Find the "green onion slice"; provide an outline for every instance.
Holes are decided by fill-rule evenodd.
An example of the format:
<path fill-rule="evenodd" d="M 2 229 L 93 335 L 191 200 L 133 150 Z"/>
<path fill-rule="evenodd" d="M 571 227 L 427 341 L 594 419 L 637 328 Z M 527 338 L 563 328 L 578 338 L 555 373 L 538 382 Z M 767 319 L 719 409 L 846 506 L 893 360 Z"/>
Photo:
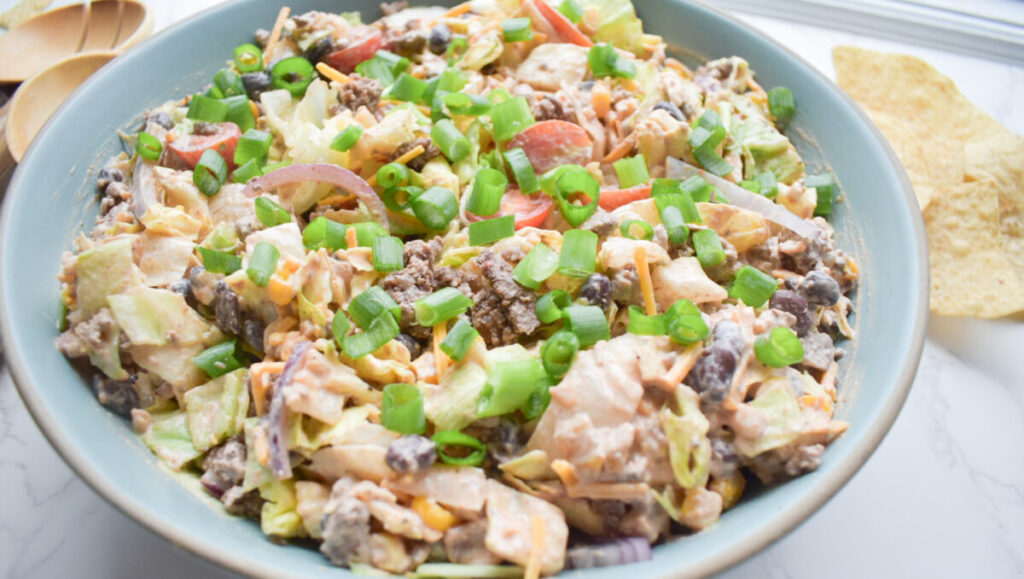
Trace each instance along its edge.
<path fill-rule="evenodd" d="M 256 124 L 248 98 L 244 95 L 238 95 L 225 98 L 221 101 L 228 105 L 228 109 L 224 119 L 225 121 L 234 123 L 243 131 L 247 131 L 254 128 Z"/>
<path fill-rule="evenodd" d="M 345 152 L 352 148 L 363 134 L 364 130 L 361 126 L 353 124 L 346 127 L 331 141 L 330 149 L 341 152 Z"/>
<path fill-rule="evenodd" d="M 391 431 L 406 434 L 421 434 L 425 432 L 427 426 L 421 393 L 418 387 L 412 384 L 395 383 L 385 386 L 382 393 L 381 414 L 381 425 Z"/>
<path fill-rule="evenodd" d="M 273 138 L 269 133 L 255 129 L 247 129 L 238 141 L 233 158 L 236 165 L 242 165 L 250 160 L 255 159 L 259 161 L 261 165 L 269 152 Z"/>
<path fill-rule="evenodd" d="M 795 106 L 794 97 L 792 91 L 786 87 L 780 86 L 770 89 L 767 94 L 769 109 L 778 122 L 783 123 L 788 122 L 795 112 Z"/>
<path fill-rule="evenodd" d="M 453 193 L 448 189 L 441 187 L 432 187 L 413 198 L 410 205 L 414 214 L 423 224 L 432 229 L 439 230 L 446 228 L 450 222 L 458 213 L 458 203 Z"/>
<path fill-rule="evenodd" d="M 698 175 L 694 175 L 684 181 L 680 185 L 681 189 L 686 193 L 690 195 L 691 199 L 695 202 L 709 202 L 716 191 L 714 186 Z"/>
<path fill-rule="evenodd" d="M 244 73 L 255 72 L 259 71 L 263 69 L 263 55 L 261 49 L 251 43 L 247 43 L 236 47 L 233 54 L 236 65 L 240 72 Z"/>
<path fill-rule="evenodd" d="M 539 288 L 541 284 L 553 275 L 557 269 L 559 261 L 559 254 L 543 243 L 538 243 L 516 266 L 513 271 L 513 279 L 522 286 L 535 290 Z"/>
<path fill-rule="evenodd" d="M 456 361 L 461 361 L 479 336 L 479 333 L 467 320 L 459 319 L 448 332 L 440 345 L 441 350 L 447 355 Z"/>
<path fill-rule="evenodd" d="M 374 270 L 380 272 L 391 272 L 398 271 L 404 268 L 404 249 L 402 241 L 396 237 L 388 235 L 382 235 L 373 239 L 372 244 L 372 258 Z"/>
<path fill-rule="evenodd" d="M 199 247 L 198 251 L 202 259 L 204 268 L 211 273 L 215 273 L 230 274 L 240 269 L 242 262 L 241 258 L 231 253 Z"/>
<path fill-rule="evenodd" d="M 195 121 L 208 122 L 215 123 L 224 121 L 228 112 L 229 105 L 221 100 L 201 95 L 194 95 L 189 102 L 186 117 Z"/>
<path fill-rule="evenodd" d="M 245 365 L 239 358 L 237 350 L 237 343 L 234 339 L 207 348 L 192 358 L 192 362 L 201 369 L 211 378 L 215 378 L 241 368 Z"/>
<path fill-rule="evenodd" d="M 623 236 L 629 239 L 636 240 L 649 240 L 653 238 L 653 227 L 648 223 L 644 221 L 636 219 L 630 219 L 623 222 L 620 226 L 620 230 Z"/>
<path fill-rule="evenodd" d="M 597 78 L 611 77 L 624 78 L 633 78 L 637 72 L 637 67 L 635 63 L 615 50 L 611 43 L 595 45 L 589 49 L 588 60 L 593 75 Z"/>
<path fill-rule="evenodd" d="M 509 140 L 524 129 L 534 124 L 535 120 L 525 98 L 520 96 L 503 101 L 494 105 L 491 111 L 494 138 L 498 141 L 503 142 Z"/>
<path fill-rule="evenodd" d="M 504 152 L 503 155 L 506 162 L 519 187 L 520 192 L 524 194 L 531 194 L 539 191 L 539 184 L 536 174 L 532 165 L 522 148 L 515 148 Z"/>
<path fill-rule="evenodd" d="M 499 170 L 484 168 L 478 171 L 474 179 L 472 188 L 466 204 L 466 211 L 481 216 L 491 216 L 499 211 L 502 199 L 508 184 L 507 178 Z"/>
<path fill-rule="evenodd" d="M 460 60 L 468 50 L 468 40 L 463 36 L 457 36 L 452 39 L 446 52 L 447 62 L 448 66 L 451 67 Z"/>
<path fill-rule="evenodd" d="M 568 329 L 576 335 L 582 348 L 588 347 L 602 340 L 610 339 L 610 327 L 604 312 L 599 306 L 579 305 L 571 305 L 564 311 Z"/>
<path fill-rule="evenodd" d="M 561 174 L 556 181 L 556 196 L 562 216 L 571 226 L 576 227 L 583 223 L 596 212 L 599 201 L 599 185 L 596 179 L 581 167 L 569 165 Z M 579 195 L 590 199 L 585 205 L 576 205 L 576 199 Z"/>
<path fill-rule="evenodd" d="M 619 186 L 624 189 L 647 183 L 650 179 L 646 161 L 641 153 L 632 157 L 624 158 L 614 162 L 613 166 L 619 181 Z"/>
<path fill-rule="evenodd" d="M 771 298 L 778 286 L 778 281 L 771 276 L 749 265 L 745 265 L 738 270 L 728 291 L 730 297 L 738 299 L 747 305 L 755 308 L 760 307 Z"/>
<path fill-rule="evenodd" d="M 531 27 L 531 20 L 526 16 L 521 18 L 512 18 L 504 19 L 501 25 L 505 42 L 514 42 L 527 41 L 533 39 L 533 31 Z"/>
<path fill-rule="evenodd" d="M 376 173 L 378 185 L 385 189 L 405 185 L 409 179 L 409 171 L 405 165 L 393 162 L 381 166 Z"/>
<path fill-rule="evenodd" d="M 449 92 L 441 97 L 443 103 L 452 114 L 472 116 L 477 116 L 488 113 L 492 105 L 486 97 L 458 92 Z"/>
<path fill-rule="evenodd" d="M 398 323 L 393 315 L 379 315 L 372 320 L 367 328 L 363 332 L 345 337 L 342 344 L 342 350 L 349 358 L 359 358 L 377 350 L 391 340 L 398 336 L 400 329 Z"/>
<path fill-rule="evenodd" d="M 464 313 L 473 305 L 473 301 L 459 290 L 450 286 L 436 291 L 429 295 L 416 301 L 414 305 L 416 320 L 419 325 L 430 327 L 447 321 Z"/>
<path fill-rule="evenodd" d="M 246 183 L 250 180 L 261 175 L 261 165 L 259 159 L 250 159 L 250 160 L 236 168 L 232 173 L 231 177 L 233 182 L 240 183 Z"/>
<path fill-rule="evenodd" d="M 549 324 L 554 322 L 563 318 L 565 311 L 572 303 L 572 298 L 566 291 L 557 289 L 545 294 L 538 299 L 536 306 L 536 312 L 539 319 L 542 323 Z"/>
<path fill-rule="evenodd" d="M 271 89 L 287 89 L 293 96 L 300 97 L 304 95 L 307 88 L 316 76 L 314 67 L 308 60 L 299 56 L 293 56 L 278 61 L 271 70 Z"/>
<path fill-rule="evenodd" d="M 776 327 L 766 334 L 759 335 L 755 340 L 754 348 L 757 358 L 765 365 L 779 368 L 802 362 L 805 353 L 802 344 L 793 330 L 785 327 Z"/>
<path fill-rule="evenodd" d="M 258 219 L 265 227 L 272 227 L 291 222 L 291 215 L 282 207 L 267 197 L 261 196 L 254 199 L 255 212 Z"/>
<path fill-rule="evenodd" d="M 404 72 L 399 75 L 395 81 L 382 96 L 381 98 L 408 102 L 419 102 L 428 87 L 426 82 Z"/>
<path fill-rule="evenodd" d="M 342 347 L 344 339 L 351 327 L 351 323 L 346 316 L 342 310 L 335 312 L 331 324 L 331 333 L 338 348 Z"/>
<path fill-rule="evenodd" d="M 558 11 L 561 13 L 574 24 L 578 24 L 582 20 L 584 13 L 584 9 L 577 0 L 563 0 L 558 7 Z"/>
<path fill-rule="evenodd" d="M 483 418 L 507 414 L 515 411 L 526 403 L 544 372 L 542 364 L 532 358 L 525 358 L 492 363 L 488 371 L 487 383 L 480 396 L 476 417 Z"/>
<path fill-rule="evenodd" d="M 540 351 L 543 368 L 554 378 L 559 379 L 567 373 L 581 345 L 579 338 L 574 332 L 562 329 L 556 332 L 545 342 Z"/>
<path fill-rule="evenodd" d="M 676 245 L 684 243 L 688 238 L 690 232 L 678 207 L 674 205 L 666 205 L 661 211 L 660 216 L 663 224 L 667 229 L 669 242 Z"/>
<path fill-rule="evenodd" d="M 515 215 L 509 215 L 476 222 L 470 223 L 468 229 L 469 244 L 473 246 L 477 246 L 488 245 L 505 238 L 512 237 L 515 233 Z"/>
<path fill-rule="evenodd" d="M 760 193 L 766 197 L 771 198 L 776 198 L 778 191 L 778 183 L 776 177 L 772 171 L 764 171 L 757 174 L 755 178 L 760 184 L 761 188 Z"/>
<path fill-rule="evenodd" d="M 409 185 L 401 187 L 393 187 L 385 190 L 379 195 L 386 208 L 392 211 L 399 212 L 409 209 L 412 199 L 424 191 L 421 187 Z"/>
<path fill-rule="evenodd" d="M 376 318 L 391 317 L 397 322 L 401 315 L 401 308 L 387 292 L 379 286 L 372 286 L 353 298 L 350 302 L 348 308 L 348 313 L 357 326 L 363 329 L 368 329 Z M 391 316 L 384 316 L 385 312 Z"/>
<path fill-rule="evenodd" d="M 214 74 L 213 79 L 214 84 L 221 92 L 224 96 L 228 96 L 246 95 L 245 87 L 240 76 L 232 70 L 227 68 L 221 70 Z"/>
<path fill-rule="evenodd" d="M 442 119 L 435 124 L 431 131 L 431 138 L 434 143 L 441 151 L 450 162 L 457 162 L 468 156 L 472 149 L 472 146 L 470 142 L 455 126 L 450 119 Z"/>
<path fill-rule="evenodd" d="M 207 196 L 213 196 L 217 194 L 227 177 L 227 165 L 221 155 L 213 149 L 207 149 L 201 156 L 198 163 L 193 171 L 193 182 L 202 193 Z"/>
<path fill-rule="evenodd" d="M 437 454 L 441 461 L 447 464 L 461 466 L 478 466 L 482 464 L 486 455 L 486 446 L 480 441 L 473 437 L 454 430 L 436 432 L 431 438 L 437 448 Z M 446 447 L 458 447 L 473 451 L 463 456 L 454 456 L 449 453 Z"/>
<path fill-rule="evenodd" d="M 813 215 L 827 217 L 831 214 L 833 200 L 838 192 L 838 187 L 834 176 L 830 173 L 822 173 L 824 174 L 812 175 L 805 177 L 805 186 L 815 188 L 817 193 L 817 202 Z"/>
<path fill-rule="evenodd" d="M 596 271 L 597 249 L 599 238 L 595 232 L 577 229 L 565 231 L 557 271 L 563 275 L 584 278 L 588 277 Z"/>
<path fill-rule="evenodd" d="M 322 216 L 316 218 L 306 226 L 302 233 L 303 244 L 306 249 L 312 251 L 322 248 L 326 248 L 332 252 L 342 249 L 347 249 L 347 244 L 345 240 L 346 226 Z"/>
<path fill-rule="evenodd" d="M 136 152 L 143 158 L 147 160 L 154 161 L 158 160 L 162 154 L 163 146 L 160 140 L 156 137 L 148 132 L 143 131 L 138 134 L 138 140 L 136 144 Z"/>
<path fill-rule="evenodd" d="M 246 272 L 249 279 L 259 286 L 266 286 L 269 282 L 271 277 L 276 270 L 278 261 L 280 257 L 280 252 L 274 245 L 268 242 L 262 241 L 256 245 L 250 258 Z"/>
<path fill-rule="evenodd" d="M 713 230 L 709 229 L 705 229 L 694 232 L 692 237 L 694 249 L 699 262 L 705 268 L 713 267 L 722 264 L 726 259 L 726 255 L 723 248 L 721 240 L 717 233 Z"/>

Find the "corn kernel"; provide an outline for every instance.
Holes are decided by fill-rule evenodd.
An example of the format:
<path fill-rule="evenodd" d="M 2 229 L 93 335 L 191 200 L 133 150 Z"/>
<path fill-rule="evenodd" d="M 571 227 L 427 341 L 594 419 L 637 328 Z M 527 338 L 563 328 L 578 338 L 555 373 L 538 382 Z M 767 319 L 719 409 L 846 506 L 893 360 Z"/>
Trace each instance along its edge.
<path fill-rule="evenodd" d="M 732 475 L 725 477 L 714 477 L 708 485 L 710 490 L 719 494 L 722 498 L 722 511 L 726 510 L 736 505 L 741 497 L 745 488 L 745 478 L 739 471 L 735 471 Z"/>

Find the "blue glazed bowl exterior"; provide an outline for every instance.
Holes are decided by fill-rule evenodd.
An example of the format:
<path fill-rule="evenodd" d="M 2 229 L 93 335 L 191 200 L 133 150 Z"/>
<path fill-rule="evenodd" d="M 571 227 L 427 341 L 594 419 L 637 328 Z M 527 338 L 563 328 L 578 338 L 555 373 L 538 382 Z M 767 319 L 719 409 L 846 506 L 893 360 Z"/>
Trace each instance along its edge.
<path fill-rule="evenodd" d="M 250 41 L 253 30 L 272 24 L 281 4 L 268 0 L 240 0 L 216 7 L 149 40 L 98 72 L 50 121 L 13 177 L 4 203 L 0 237 L 0 331 L 14 380 L 37 423 L 64 459 L 107 500 L 169 541 L 239 573 L 264 577 L 349 576 L 310 548 L 276 546 L 265 539 L 256 524 L 226 515 L 215 502 L 162 467 L 123 420 L 99 406 L 86 382 L 54 348 L 59 313 L 59 285 L 56 280 L 62 254 L 96 216 L 95 175 L 106 159 L 121 149 L 116 130 L 134 131 L 145 109 L 201 89 L 240 43 Z M 829 447 L 819 470 L 745 500 L 709 530 L 656 549 L 653 560 L 631 566 L 565 573 L 569 577 L 692 576 L 710 574 L 751 556 L 799 524 L 839 490 L 873 452 L 895 419 L 909 389 L 921 353 L 927 313 L 927 264 L 922 219 L 905 174 L 881 135 L 849 99 L 801 59 L 755 31 L 709 7 L 680 0 L 634 0 L 647 31 L 663 36 L 684 60 L 739 55 L 749 60 L 763 86 L 786 85 L 797 95 L 798 112 L 788 133 L 808 135 L 797 143 L 811 170 L 832 168 L 845 193 L 833 216 L 839 245 L 857 258 L 863 276 L 856 298 L 859 339 L 850 344 L 842 366 L 839 416 L 850 422 L 849 430 Z M 378 11 L 378 0 L 298 0 L 291 3 L 293 14 L 312 9 Z"/>

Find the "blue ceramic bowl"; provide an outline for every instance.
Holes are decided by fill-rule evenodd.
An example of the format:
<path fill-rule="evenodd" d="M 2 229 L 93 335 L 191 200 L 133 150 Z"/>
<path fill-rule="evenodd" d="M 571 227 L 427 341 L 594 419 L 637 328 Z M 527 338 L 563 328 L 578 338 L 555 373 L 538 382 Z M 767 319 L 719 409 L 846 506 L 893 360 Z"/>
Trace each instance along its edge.
<path fill-rule="evenodd" d="M 237 572 L 266 577 L 347 576 L 313 549 L 275 545 L 266 540 L 256 524 L 228 516 L 209 499 L 164 470 L 123 420 L 101 407 L 82 378 L 54 348 L 59 310 L 58 273 L 61 255 L 96 215 L 95 172 L 120 146 L 115 130 L 137 127 L 142 110 L 201 89 L 239 43 L 250 41 L 252 31 L 273 23 L 280 4 L 271 0 L 239 0 L 214 8 L 149 40 L 102 69 L 67 102 L 40 134 L 12 180 L 5 199 L 0 244 L 0 326 L 12 375 L 37 423 L 65 460 L 108 501 L 171 542 Z M 843 187 L 844 201 L 837 206 L 834 220 L 839 244 L 858 258 L 863 277 L 856 298 L 858 337 L 843 360 L 840 416 L 851 422 L 849 431 L 829 447 L 819 470 L 746 500 L 707 531 L 656 549 L 654 560 L 629 567 L 566 573 L 586 577 L 694 576 L 719 571 L 752 555 L 788 532 L 834 495 L 868 458 L 892 424 L 908 392 L 921 352 L 927 312 L 927 263 L 922 220 L 907 179 L 892 151 L 864 114 L 830 82 L 790 51 L 712 8 L 679 0 L 636 0 L 647 29 L 675 44 L 681 57 L 711 58 L 736 54 L 747 58 L 764 86 L 784 85 L 792 88 L 800 107 L 792 125 L 814 140 L 800 147 L 812 170 L 831 166 Z M 310 9 L 359 10 L 376 15 L 379 0 L 294 0 L 293 14 Z"/>

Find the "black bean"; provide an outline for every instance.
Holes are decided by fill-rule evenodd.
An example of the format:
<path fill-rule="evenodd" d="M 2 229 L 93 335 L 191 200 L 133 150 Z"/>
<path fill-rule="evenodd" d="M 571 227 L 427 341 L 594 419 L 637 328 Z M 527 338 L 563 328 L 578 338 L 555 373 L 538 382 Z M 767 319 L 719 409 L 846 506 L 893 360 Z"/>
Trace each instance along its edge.
<path fill-rule="evenodd" d="M 706 351 L 705 355 L 698 360 L 687 379 L 696 391 L 714 403 L 722 402 L 728 393 L 737 364 L 737 356 L 732 350 L 711 347 Z"/>
<path fill-rule="evenodd" d="M 735 472 L 739 465 L 739 458 L 734 446 L 731 442 L 717 438 L 711 438 L 711 444 L 712 456 L 710 466 L 710 471 L 713 476 L 728 476 Z"/>
<path fill-rule="evenodd" d="M 105 167 L 99 171 L 97 178 L 97 186 L 101 192 L 104 192 L 110 184 L 115 182 L 120 183 L 124 181 L 124 176 L 123 172 L 115 168 Z"/>
<path fill-rule="evenodd" d="M 232 334 L 239 334 L 241 331 L 241 311 L 238 296 L 224 281 L 219 281 L 216 287 L 214 302 L 214 307 L 216 322 L 217 326 L 223 331 Z"/>
<path fill-rule="evenodd" d="M 404 345 L 409 350 L 411 358 L 414 359 L 418 358 L 422 354 L 423 348 L 420 342 L 408 334 L 400 333 L 396 339 Z"/>
<path fill-rule="evenodd" d="M 173 122 L 170 116 L 165 112 L 159 112 L 149 116 L 147 119 L 147 124 L 151 123 L 159 126 L 167 130 L 171 130 L 173 127 Z"/>
<path fill-rule="evenodd" d="M 187 298 L 189 296 L 191 287 L 191 282 L 187 279 L 181 279 L 173 282 L 168 285 L 168 289 L 175 293 L 177 293 Z"/>
<path fill-rule="evenodd" d="M 264 352 L 264 340 L 265 326 L 260 320 L 251 318 L 245 318 L 242 323 L 241 337 L 245 345 L 257 352 Z"/>
<path fill-rule="evenodd" d="M 329 34 L 313 43 L 303 54 L 304 57 L 313 64 L 320 62 L 325 56 L 334 50 L 335 46 L 333 39 Z"/>
<path fill-rule="evenodd" d="M 438 55 L 443 54 L 447 49 L 452 39 L 451 29 L 445 23 L 439 23 L 431 29 L 428 40 L 428 47 L 431 53 Z"/>
<path fill-rule="evenodd" d="M 367 545 L 370 534 L 370 513 L 367 505 L 353 496 L 346 496 L 337 501 L 329 501 L 335 508 L 331 511 L 326 513 L 322 522 L 322 536 L 323 540 L 319 548 L 335 565 L 344 566 L 349 565 L 351 560 L 360 560 L 360 554 L 368 550 Z"/>
<path fill-rule="evenodd" d="M 241 76 L 248 98 L 252 100 L 258 100 L 261 93 L 269 89 L 271 82 L 270 75 L 264 71 L 245 73 Z"/>
<path fill-rule="evenodd" d="M 497 427 L 490 431 L 487 441 L 487 445 L 489 453 L 501 461 L 510 460 L 517 456 L 522 449 L 523 443 L 523 432 L 521 427 L 516 423 L 509 420 L 502 420 Z"/>
<path fill-rule="evenodd" d="M 193 134 L 203 136 L 215 135 L 219 130 L 219 126 L 215 123 L 200 121 L 196 121 L 193 126 Z"/>
<path fill-rule="evenodd" d="M 610 279 L 606 276 L 600 273 L 596 273 L 589 276 L 580 289 L 578 297 L 583 302 L 588 305 L 595 305 L 605 309 L 609 306 L 611 297 L 612 287 Z"/>
<path fill-rule="evenodd" d="M 806 274 L 798 289 L 810 304 L 824 306 L 830 306 L 837 303 L 841 295 L 839 284 L 836 280 L 829 275 L 823 272 L 815 270 Z"/>
<path fill-rule="evenodd" d="M 796 321 L 794 325 L 793 330 L 799 335 L 805 334 L 812 324 L 812 319 L 808 307 L 808 302 L 802 295 L 794 291 L 783 289 L 779 289 L 773 295 L 770 300 L 769 304 L 771 308 L 789 313 L 796 317 Z"/>
<path fill-rule="evenodd" d="M 385 462 L 391 469 L 400 474 L 414 473 L 423 471 L 429 468 L 436 460 L 436 450 L 434 442 L 427 438 L 417 435 L 407 435 L 391 443 L 388 447 L 385 457 Z"/>
<path fill-rule="evenodd" d="M 739 324 L 735 322 L 727 320 L 722 320 L 715 325 L 713 333 L 713 347 L 728 350 L 734 353 L 738 359 L 744 349 L 746 342 Z"/>
<path fill-rule="evenodd" d="M 131 410 L 138 407 L 140 402 L 138 393 L 134 387 L 132 379 L 122 380 L 113 380 L 101 375 L 96 375 L 93 380 L 93 385 L 99 402 L 117 414 L 126 415 L 130 414 Z"/>
<path fill-rule="evenodd" d="M 674 118 L 679 121 L 685 122 L 686 118 L 683 112 L 674 103 L 667 101 L 660 101 L 652 108 L 655 110 L 663 110 L 670 114 Z"/>
<path fill-rule="evenodd" d="M 395 40 L 393 48 L 400 55 L 410 57 L 420 54 L 428 44 L 428 38 L 426 34 L 421 31 L 416 30 L 405 33 Z"/>

